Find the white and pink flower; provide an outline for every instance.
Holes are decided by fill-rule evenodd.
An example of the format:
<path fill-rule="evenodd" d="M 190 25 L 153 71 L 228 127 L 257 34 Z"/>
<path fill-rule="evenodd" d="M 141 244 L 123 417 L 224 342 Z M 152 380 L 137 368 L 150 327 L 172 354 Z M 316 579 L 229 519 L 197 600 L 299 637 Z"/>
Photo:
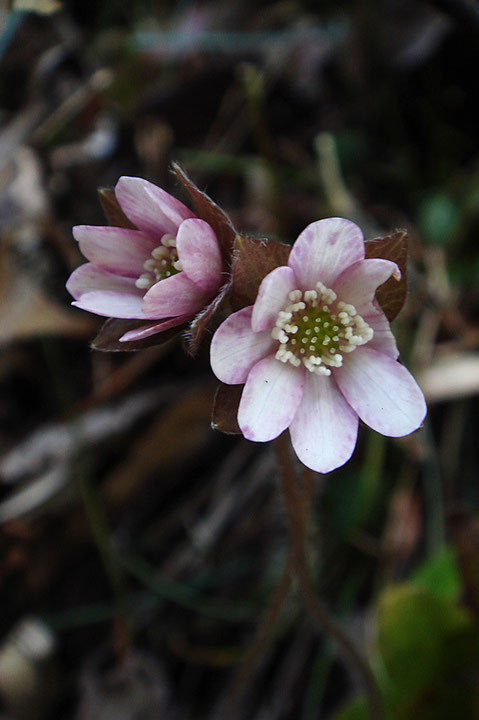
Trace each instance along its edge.
<path fill-rule="evenodd" d="M 134 177 L 121 177 L 115 188 L 115 196 L 122 210 L 137 230 L 119 227 L 79 225 L 72 231 L 84 256 L 90 261 L 74 270 L 67 283 L 67 289 L 75 299 L 73 304 L 87 311 L 107 317 L 156 321 L 124 334 L 120 339 L 124 341 L 138 340 L 191 320 L 217 293 L 222 283 L 222 258 L 216 235 L 208 223 L 196 217 L 186 206 L 162 189 L 143 179 Z"/>
<path fill-rule="evenodd" d="M 399 354 L 386 317 L 375 300 L 375 290 L 392 275 L 399 279 L 400 273 L 396 263 L 381 259 L 365 259 L 365 246 L 361 230 L 352 222 L 338 217 L 313 222 L 300 234 L 291 251 L 287 266 L 277 267 L 262 280 L 255 303 L 229 316 L 216 331 L 211 344 L 211 367 L 220 381 L 232 385 L 245 384 L 238 411 L 238 425 L 246 439 L 262 442 L 272 440 L 288 428 L 296 455 L 305 465 L 318 472 L 326 473 L 344 464 L 350 457 L 356 444 L 359 418 L 379 433 L 394 437 L 406 435 L 417 429 L 423 421 L 426 411 L 424 396 L 412 376 L 397 360 Z"/>

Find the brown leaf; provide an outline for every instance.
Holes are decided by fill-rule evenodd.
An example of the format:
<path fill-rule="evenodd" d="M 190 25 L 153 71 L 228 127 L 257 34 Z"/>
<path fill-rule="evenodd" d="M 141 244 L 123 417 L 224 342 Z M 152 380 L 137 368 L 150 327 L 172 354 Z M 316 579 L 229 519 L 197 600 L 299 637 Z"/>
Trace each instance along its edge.
<path fill-rule="evenodd" d="M 213 428 L 222 432 L 229 434 L 242 434 L 237 421 L 237 416 L 240 400 L 244 385 L 228 385 L 221 383 L 218 387 L 215 397 L 214 402 L 211 422 Z"/>
<path fill-rule="evenodd" d="M 234 311 L 255 303 L 259 287 L 265 276 L 277 267 L 287 264 L 291 246 L 272 240 L 238 235 L 235 242 L 232 270 L 232 297 L 231 301 Z"/>
<path fill-rule="evenodd" d="M 189 194 L 191 198 L 197 216 L 208 223 L 213 228 L 219 243 L 225 267 L 229 268 L 231 264 L 231 256 L 237 231 L 235 229 L 230 219 L 222 209 L 205 193 L 200 190 L 191 180 L 179 164 L 173 163 L 172 168 L 178 179 Z"/>
<path fill-rule="evenodd" d="M 221 310 L 222 306 L 228 302 L 228 298 L 231 287 L 231 283 L 229 280 L 219 291 L 217 295 L 193 320 L 190 324 L 185 340 L 185 347 L 187 352 L 192 356 L 196 354 L 205 333 L 209 326 L 213 324 L 214 316 Z"/>
<path fill-rule="evenodd" d="M 116 198 L 114 190 L 110 188 L 99 188 L 98 193 L 100 202 L 105 215 L 111 226 L 133 229 L 137 229 L 129 220 L 121 208 Z"/>
<path fill-rule="evenodd" d="M 108 352 L 131 351 L 143 350 L 153 346 L 160 345 L 168 341 L 185 329 L 185 324 L 172 328 L 137 341 L 125 342 L 120 342 L 119 338 L 128 331 L 139 328 L 150 323 L 145 323 L 144 321 L 109 318 L 103 325 L 97 335 L 91 343 L 91 348 L 96 350 Z"/>
<path fill-rule="evenodd" d="M 95 327 L 95 321 L 88 315 L 60 306 L 47 295 L 41 286 L 36 284 L 32 279 L 12 258 L 7 248 L 3 246 L 0 250 L 0 345 L 19 340 L 42 336 L 57 336 L 80 337 L 87 336 L 93 332 Z"/>
<path fill-rule="evenodd" d="M 390 278 L 376 290 L 376 299 L 390 322 L 393 320 L 403 307 L 406 298 L 407 288 L 407 265 L 408 235 L 406 230 L 399 230 L 394 233 L 367 241 L 365 245 L 366 258 L 380 258 L 396 262 L 401 272 L 401 278 L 398 282 L 394 277 Z"/>

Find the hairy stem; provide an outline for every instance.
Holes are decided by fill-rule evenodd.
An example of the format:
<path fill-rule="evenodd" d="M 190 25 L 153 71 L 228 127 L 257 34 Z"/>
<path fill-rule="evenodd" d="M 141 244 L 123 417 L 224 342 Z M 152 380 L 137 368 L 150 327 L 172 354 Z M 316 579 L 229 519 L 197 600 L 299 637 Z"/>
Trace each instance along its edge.
<path fill-rule="evenodd" d="M 327 609 L 316 593 L 308 572 L 305 551 L 305 538 L 304 517 L 301 497 L 299 492 L 295 473 L 291 460 L 289 441 L 287 436 L 284 432 L 276 441 L 276 447 L 282 488 L 285 499 L 291 535 L 291 552 L 294 564 L 294 568 L 306 607 L 320 630 L 336 643 L 348 667 L 352 669 L 359 677 L 369 703 L 372 720 L 383 720 L 382 699 L 375 679 L 367 660 L 358 649 L 353 641 L 329 613 Z"/>

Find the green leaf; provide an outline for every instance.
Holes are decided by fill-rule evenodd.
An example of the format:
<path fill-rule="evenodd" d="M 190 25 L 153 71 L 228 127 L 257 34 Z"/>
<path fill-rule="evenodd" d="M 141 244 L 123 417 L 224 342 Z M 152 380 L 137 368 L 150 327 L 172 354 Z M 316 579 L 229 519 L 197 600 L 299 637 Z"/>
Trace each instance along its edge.
<path fill-rule="evenodd" d="M 443 547 L 416 570 L 412 577 L 412 581 L 416 587 L 428 592 L 442 599 L 447 600 L 458 601 L 461 591 L 461 583 L 455 556 L 455 554 L 451 548 Z"/>
<path fill-rule="evenodd" d="M 235 240 L 232 269 L 232 295 L 231 302 L 234 310 L 238 310 L 255 302 L 259 287 L 265 276 L 277 267 L 287 264 L 288 258 L 291 250 L 290 246 L 273 240 L 263 239 L 238 235 Z"/>
<path fill-rule="evenodd" d="M 104 213 L 111 226 L 133 229 L 137 229 L 130 221 L 124 213 L 119 204 L 116 198 L 114 190 L 110 188 L 99 188 L 98 191 L 99 199 Z"/>
<path fill-rule="evenodd" d="M 91 343 L 91 348 L 95 350 L 108 352 L 133 351 L 144 350 L 150 347 L 160 345 L 165 343 L 173 338 L 185 329 L 185 325 L 174 327 L 141 340 L 129 342 L 120 342 L 119 338 L 127 332 L 131 330 L 140 328 L 152 322 L 146 323 L 144 321 L 109 318 L 100 329 L 97 335 Z"/>
<path fill-rule="evenodd" d="M 393 320 L 403 307 L 406 298 L 407 288 L 407 231 L 399 230 L 392 234 L 370 240 L 365 243 L 365 255 L 367 259 L 374 258 L 380 258 L 396 262 L 401 272 L 401 278 L 398 282 L 394 277 L 390 278 L 376 290 L 376 299 L 390 322 Z"/>
<path fill-rule="evenodd" d="M 237 233 L 230 219 L 224 211 L 205 193 L 198 188 L 187 175 L 178 163 L 173 163 L 172 168 L 178 179 L 190 196 L 197 216 L 207 222 L 213 228 L 219 243 L 225 267 L 229 268 L 231 264 L 231 255 L 235 239 Z"/>
<path fill-rule="evenodd" d="M 228 434 L 241 434 L 237 419 L 237 414 L 240 400 L 244 385 L 228 385 L 221 383 L 218 388 L 215 396 L 211 421 L 213 428 Z"/>

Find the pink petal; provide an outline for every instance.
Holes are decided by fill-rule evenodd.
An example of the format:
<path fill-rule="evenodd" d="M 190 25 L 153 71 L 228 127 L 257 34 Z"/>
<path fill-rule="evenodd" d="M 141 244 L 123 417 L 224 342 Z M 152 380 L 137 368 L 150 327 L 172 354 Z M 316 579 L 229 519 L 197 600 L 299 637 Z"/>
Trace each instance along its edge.
<path fill-rule="evenodd" d="M 245 383 L 250 371 L 256 363 L 270 353 L 275 342 L 271 337 L 270 332 L 264 332 L 254 333 L 251 328 L 251 319 L 253 306 L 249 306 L 232 314 L 222 323 L 213 336 L 210 352 L 212 370 L 221 382 L 228 384 L 240 384 Z"/>
<path fill-rule="evenodd" d="M 95 292 L 109 292 L 122 294 L 132 298 L 132 302 L 139 300 L 141 304 L 143 292 L 137 288 L 133 279 L 119 275 L 115 275 L 91 263 L 85 263 L 72 272 L 67 282 L 66 287 L 69 293 L 78 301 L 83 295 Z"/>
<path fill-rule="evenodd" d="M 243 434 L 249 440 L 260 442 L 272 440 L 278 436 L 289 426 L 295 415 L 302 398 L 305 380 L 305 367 L 295 367 L 288 363 L 283 363 L 275 359 L 274 355 L 270 355 L 254 365 L 248 376 L 241 398 L 238 413 L 238 423 Z"/>
<path fill-rule="evenodd" d="M 185 219 L 194 217 L 193 213 L 182 203 L 165 191 L 153 184 L 141 178 L 124 176 L 119 179 L 115 188 L 115 195 L 122 209 L 130 221 L 136 225 L 140 230 L 153 235 L 157 238 L 166 233 L 176 234 L 179 226 Z"/>
<path fill-rule="evenodd" d="M 183 271 L 187 277 L 203 290 L 210 295 L 215 294 L 221 284 L 222 276 L 222 262 L 221 253 L 215 233 L 209 224 L 203 220 L 194 218 L 185 220 L 180 226 L 177 236 L 177 252 Z"/>
<path fill-rule="evenodd" d="M 392 276 L 393 274 L 398 281 L 401 275 L 398 266 L 393 262 L 382 259 L 365 259 L 350 265 L 339 277 L 336 281 L 333 289 L 337 294 L 339 299 L 351 304 L 355 306 L 357 311 L 362 314 L 360 308 L 366 304 L 368 305 L 372 302 L 377 288 Z"/>
<path fill-rule="evenodd" d="M 208 298 L 207 294 L 191 281 L 183 272 L 179 273 L 158 282 L 148 290 L 143 299 L 143 310 L 146 316 L 158 319 L 174 317 L 187 314 L 196 314 L 205 304 Z"/>
<path fill-rule="evenodd" d="M 406 368 L 390 357 L 367 346 L 358 348 L 344 359 L 344 366 L 332 371 L 343 395 L 362 420 L 372 428 L 386 436 L 398 437 L 409 434 L 419 427 L 426 415 L 426 406 L 423 394 L 412 376 Z"/>
<path fill-rule="evenodd" d="M 151 324 L 129 331 L 120 337 L 118 341 L 122 342 L 135 341 L 143 339 L 171 328 L 176 327 L 186 322 L 191 319 L 191 315 L 181 316 L 173 318 L 157 323 Z"/>
<path fill-rule="evenodd" d="M 355 448 L 358 429 L 358 418 L 339 390 L 333 377 L 322 376 L 307 372 L 303 399 L 289 428 L 294 449 L 302 463 L 316 472 L 327 473 L 344 464 L 351 456 Z"/>
<path fill-rule="evenodd" d="M 395 360 L 398 358 L 399 354 L 395 338 L 390 328 L 389 322 L 376 301 L 374 300 L 370 307 L 362 316 L 367 323 L 374 331 L 374 336 L 368 343 L 368 347 L 383 353 L 389 356 Z"/>
<path fill-rule="evenodd" d="M 149 257 L 156 244 L 154 238 L 139 231 L 121 228 L 80 225 L 73 228 L 73 235 L 78 242 L 82 253 L 91 262 L 109 272 L 128 277 L 138 278 L 144 271 L 143 264 Z"/>
<path fill-rule="evenodd" d="M 254 306 L 252 318 L 252 329 L 256 332 L 274 328 L 278 313 L 291 303 L 288 297 L 289 292 L 299 288 L 294 272 L 290 267 L 283 266 L 275 269 L 266 276 L 261 283 Z"/>
<path fill-rule="evenodd" d="M 141 298 L 136 298 L 121 292 L 105 291 L 92 291 L 84 294 L 77 300 L 71 303 L 76 307 L 101 316 L 125 319 L 142 319 L 146 317 L 142 311 Z"/>
<path fill-rule="evenodd" d="M 288 264 L 294 271 L 302 290 L 314 289 L 317 282 L 321 281 L 326 287 L 331 288 L 341 273 L 352 264 L 364 258 L 365 252 L 362 230 L 349 220 L 338 218 L 328 218 L 313 223 L 306 227 L 295 242 L 289 257 Z"/>

